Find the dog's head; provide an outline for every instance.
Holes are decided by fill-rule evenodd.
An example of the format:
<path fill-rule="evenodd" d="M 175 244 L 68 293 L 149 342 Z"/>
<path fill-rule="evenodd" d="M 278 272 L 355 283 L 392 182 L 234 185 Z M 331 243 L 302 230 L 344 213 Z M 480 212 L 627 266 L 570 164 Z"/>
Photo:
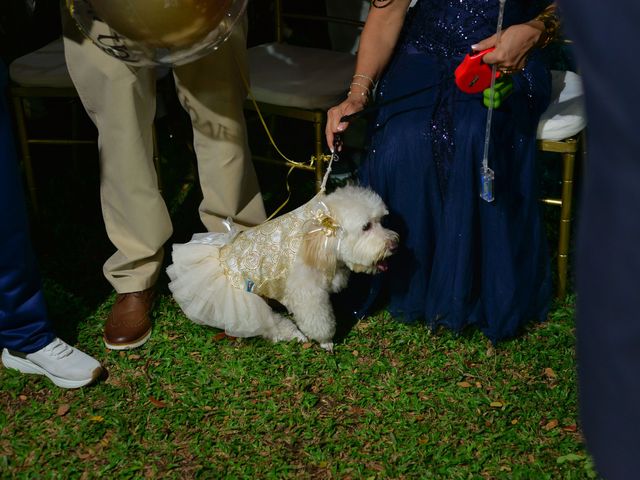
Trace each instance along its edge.
<path fill-rule="evenodd" d="M 303 259 L 308 264 L 327 271 L 335 270 L 338 261 L 342 262 L 352 271 L 373 274 L 387 269 L 386 260 L 397 247 L 398 234 L 381 226 L 381 220 L 388 212 L 381 198 L 370 189 L 352 186 L 348 186 L 337 189 L 322 200 L 326 211 L 318 217 L 315 225 L 306 233 L 302 248 Z"/>

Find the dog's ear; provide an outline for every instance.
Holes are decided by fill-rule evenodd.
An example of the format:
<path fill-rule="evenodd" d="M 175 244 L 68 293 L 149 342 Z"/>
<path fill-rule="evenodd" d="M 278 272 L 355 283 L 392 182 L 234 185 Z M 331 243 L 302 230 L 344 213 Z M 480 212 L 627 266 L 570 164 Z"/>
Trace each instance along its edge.
<path fill-rule="evenodd" d="M 336 225 L 330 217 L 326 217 L 323 221 L 314 225 L 310 226 L 304 234 L 300 252 L 301 257 L 304 263 L 309 266 L 327 273 L 331 275 L 335 272 L 338 260 L 338 252 L 341 233 L 340 227 Z"/>

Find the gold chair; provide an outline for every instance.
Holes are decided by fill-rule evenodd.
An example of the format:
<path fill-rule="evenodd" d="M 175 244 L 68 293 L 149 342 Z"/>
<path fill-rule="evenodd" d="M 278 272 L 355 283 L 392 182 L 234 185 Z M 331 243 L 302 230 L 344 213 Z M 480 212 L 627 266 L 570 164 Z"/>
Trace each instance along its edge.
<path fill-rule="evenodd" d="M 39 218 L 40 212 L 35 179 L 34 178 L 31 146 L 40 144 L 67 145 L 92 144 L 95 140 L 84 140 L 76 138 L 78 107 L 73 102 L 77 95 L 70 77 L 66 68 L 62 40 L 59 38 L 39 49 L 14 60 L 9 67 L 9 75 L 10 79 L 9 94 L 13 105 L 21 160 L 26 178 L 28 194 L 32 210 L 35 216 Z M 71 101 L 72 115 L 71 138 L 55 138 L 31 136 L 28 124 L 28 99 L 35 98 L 66 98 Z"/>
<path fill-rule="evenodd" d="M 60 37 L 39 49 L 16 59 L 9 65 L 9 95 L 13 105 L 21 160 L 23 166 L 31 208 L 36 219 L 40 216 L 40 212 L 31 149 L 31 145 L 86 145 L 97 144 L 95 139 L 79 139 L 77 134 L 79 121 L 82 109 L 75 89 L 66 66 L 62 38 Z M 69 138 L 36 137 L 29 129 L 28 114 L 29 100 L 35 98 L 66 98 L 71 102 L 72 119 Z M 159 160 L 155 130 L 154 128 L 154 162 L 159 175 Z"/>
<path fill-rule="evenodd" d="M 254 160 L 305 170 L 315 173 L 316 189 L 320 186 L 324 172 L 323 164 L 324 128 L 328 108 L 337 104 L 344 98 L 355 68 L 355 57 L 353 53 L 291 45 L 284 42 L 285 19 L 307 20 L 350 25 L 357 29 L 361 28 L 363 23 L 357 20 L 335 17 L 302 14 L 283 11 L 282 0 L 275 0 L 275 19 L 276 41 L 259 45 L 249 48 L 248 54 L 251 88 L 251 94 L 255 98 L 256 104 L 249 98 L 245 105 L 246 109 L 254 111 L 258 110 L 266 115 L 284 117 L 309 122 L 312 126 L 314 143 L 310 162 L 290 163 L 263 155 L 253 154 Z"/>
<path fill-rule="evenodd" d="M 562 187 L 560 197 L 542 198 L 543 203 L 560 207 L 560 216 L 558 237 L 557 270 L 557 297 L 562 298 L 566 295 L 568 278 L 568 261 L 570 245 L 572 212 L 573 182 L 576 157 L 579 152 L 587 122 L 584 108 L 582 84 L 579 74 L 569 71 L 552 71 L 552 99 L 548 108 L 541 118 L 537 131 L 538 149 L 542 152 L 560 153 L 562 161 Z"/>

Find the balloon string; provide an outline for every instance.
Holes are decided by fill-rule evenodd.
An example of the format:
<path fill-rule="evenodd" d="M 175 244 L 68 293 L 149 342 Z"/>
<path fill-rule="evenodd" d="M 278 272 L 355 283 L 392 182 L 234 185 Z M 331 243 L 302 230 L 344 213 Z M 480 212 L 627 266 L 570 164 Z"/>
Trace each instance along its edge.
<path fill-rule="evenodd" d="M 287 197 L 283 203 L 265 220 L 265 222 L 270 220 L 286 206 L 290 200 L 292 191 L 289 182 L 289 178 L 294 168 L 301 166 L 307 166 L 311 167 L 314 165 L 314 161 L 322 161 L 322 158 L 316 159 L 313 157 L 307 162 L 299 162 L 291 159 L 284 155 L 277 145 L 268 127 L 260 109 L 257 101 L 251 89 L 248 81 L 235 55 L 234 58 L 241 78 L 250 98 L 263 128 L 271 144 L 275 150 L 286 162 L 291 165 L 286 177 L 286 182 Z"/>

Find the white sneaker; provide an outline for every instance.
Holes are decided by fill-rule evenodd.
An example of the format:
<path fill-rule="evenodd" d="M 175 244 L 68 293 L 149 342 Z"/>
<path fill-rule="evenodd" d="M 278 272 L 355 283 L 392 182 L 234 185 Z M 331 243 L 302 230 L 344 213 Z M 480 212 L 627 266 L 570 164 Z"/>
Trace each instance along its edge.
<path fill-rule="evenodd" d="M 24 373 L 38 374 L 47 376 L 56 385 L 63 388 L 78 388 L 89 384 L 101 376 L 102 368 L 99 362 L 92 357 L 77 349 L 67 344 L 59 338 L 55 338 L 51 343 L 36 352 L 28 354 L 2 349 L 2 361 L 5 367 L 17 370 Z"/>

